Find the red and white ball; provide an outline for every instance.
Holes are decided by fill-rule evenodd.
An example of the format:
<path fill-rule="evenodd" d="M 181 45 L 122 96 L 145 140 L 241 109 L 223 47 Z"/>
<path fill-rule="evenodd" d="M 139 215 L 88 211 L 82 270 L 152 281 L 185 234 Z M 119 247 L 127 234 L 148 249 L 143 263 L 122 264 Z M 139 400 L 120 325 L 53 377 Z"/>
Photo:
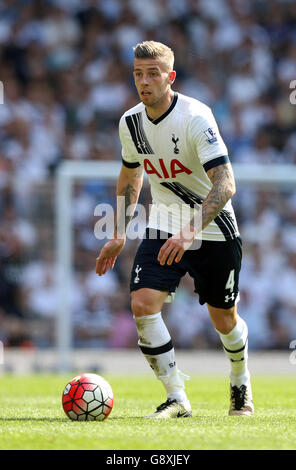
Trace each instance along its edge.
<path fill-rule="evenodd" d="M 114 399 L 112 388 L 108 382 L 99 375 L 86 373 L 75 377 L 68 383 L 64 389 L 62 397 L 62 402 L 63 408 L 66 414 L 71 420 L 78 421 L 103 421 L 108 417 L 113 407 Z"/>

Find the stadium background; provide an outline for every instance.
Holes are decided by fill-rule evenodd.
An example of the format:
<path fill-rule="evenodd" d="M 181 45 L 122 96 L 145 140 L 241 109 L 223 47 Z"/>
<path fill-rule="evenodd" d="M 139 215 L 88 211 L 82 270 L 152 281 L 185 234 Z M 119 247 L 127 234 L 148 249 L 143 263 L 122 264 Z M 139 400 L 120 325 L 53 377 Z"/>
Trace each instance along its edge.
<path fill-rule="evenodd" d="M 0 79 L 4 85 L 4 104 L 0 105 L 0 339 L 7 348 L 45 349 L 54 346 L 57 293 L 55 255 L 55 174 L 61 162 L 67 160 L 121 161 L 121 152 L 118 131 L 118 119 L 124 111 L 138 102 L 132 78 L 133 45 L 145 39 L 160 40 L 175 50 L 177 78 L 174 89 L 199 99 L 212 107 L 233 163 L 248 162 L 255 164 L 296 163 L 296 108 L 289 102 L 290 82 L 296 78 L 296 5 L 294 1 L 192 0 L 86 0 L 24 1 L 2 0 L 0 4 Z M 251 185 L 239 188 L 233 201 L 244 243 L 244 261 L 241 275 L 239 313 L 248 322 L 250 350 L 287 349 L 291 340 L 296 338 L 296 189 L 263 190 Z M 93 181 L 76 184 L 72 210 L 75 239 L 75 269 L 72 289 L 74 345 L 78 348 L 135 348 L 137 339 L 129 304 L 129 278 L 132 261 L 138 242 L 128 242 L 112 273 L 100 278 L 95 275 L 95 260 L 102 244 L 94 237 L 94 207 L 101 202 L 115 203 L 115 186 Z M 177 348 L 213 349 L 222 347 L 211 324 L 205 307 L 201 307 L 192 291 L 192 281 L 186 277 L 181 284 L 173 304 L 166 306 L 164 315 Z M 149 203 L 149 192 L 143 191 L 141 202 Z"/>

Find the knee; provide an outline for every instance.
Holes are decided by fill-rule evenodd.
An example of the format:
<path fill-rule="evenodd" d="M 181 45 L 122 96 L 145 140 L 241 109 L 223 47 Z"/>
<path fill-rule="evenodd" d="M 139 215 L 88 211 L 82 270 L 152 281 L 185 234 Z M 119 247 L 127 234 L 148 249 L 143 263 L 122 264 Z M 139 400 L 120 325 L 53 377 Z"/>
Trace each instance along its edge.
<path fill-rule="evenodd" d="M 226 318 L 222 318 L 216 321 L 214 324 L 215 329 L 220 333 L 225 335 L 231 332 L 233 328 L 234 328 L 236 324 L 236 320 L 234 318 L 230 317 L 224 317 Z"/>
<path fill-rule="evenodd" d="M 135 317 L 139 317 L 151 315 L 158 313 L 161 310 L 164 298 L 162 297 L 166 294 L 160 293 L 156 293 L 143 289 L 144 290 L 139 290 L 132 293 L 131 306 L 133 313 Z"/>
<path fill-rule="evenodd" d="M 151 304 L 148 303 L 145 298 L 139 297 L 134 297 L 131 302 L 131 306 L 133 313 L 135 317 L 139 317 L 153 314 L 158 312 L 154 312 L 152 308 Z"/>
<path fill-rule="evenodd" d="M 131 306 L 134 316 L 137 317 L 152 315 L 157 313 L 161 311 L 164 302 L 168 292 L 157 291 L 152 289 L 148 289 L 141 289 L 132 292 L 131 297 Z"/>
<path fill-rule="evenodd" d="M 237 322 L 237 316 L 236 307 L 229 309 L 218 309 L 211 307 L 209 309 L 212 322 L 216 330 L 222 334 L 228 334 L 235 326 Z"/>

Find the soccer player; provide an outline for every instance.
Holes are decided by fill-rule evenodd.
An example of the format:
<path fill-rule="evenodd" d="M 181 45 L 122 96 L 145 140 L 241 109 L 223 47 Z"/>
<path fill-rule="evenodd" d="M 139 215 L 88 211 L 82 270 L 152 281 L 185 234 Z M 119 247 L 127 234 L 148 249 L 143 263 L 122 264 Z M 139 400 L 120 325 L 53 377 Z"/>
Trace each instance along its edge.
<path fill-rule="evenodd" d="M 230 198 L 235 194 L 235 182 L 227 151 L 210 108 L 199 101 L 171 90 L 176 76 L 174 69 L 174 54 L 170 48 L 160 42 L 146 41 L 134 47 L 134 81 L 141 103 L 128 110 L 120 119 L 119 130 L 122 147 L 122 166 L 117 185 L 117 224 L 115 228 L 113 238 L 104 245 L 96 261 L 96 273 L 100 276 L 113 268 L 117 257 L 125 245 L 127 227 L 133 216 L 130 206 L 136 207 L 143 180 L 143 171 L 147 173 L 151 187 L 153 201 L 146 234 L 137 251 L 131 277 L 131 304 L 139 339 L 138 344 L 157 377 L 165 388 L 167 399 L 148 418 L 163 418 L 188 417 L 192 415 L 191 406 L 186 394 L 184 381 L 187 377 L 177 367 L 174 347 L 161 313 L 164 302 L 173 296 L 182 276 L 188 273 L 194 280 L 195 289 L 201 304 L 206 303 L 213 325 L 220 337 L 225 352 L 230 362 L 230 415 L 252 415 L 254 411 L 247 359 L 247 325 L 237 312 L 237 304 L 239 297 L 238 285 L 242 251 L 241 240 Z"/>

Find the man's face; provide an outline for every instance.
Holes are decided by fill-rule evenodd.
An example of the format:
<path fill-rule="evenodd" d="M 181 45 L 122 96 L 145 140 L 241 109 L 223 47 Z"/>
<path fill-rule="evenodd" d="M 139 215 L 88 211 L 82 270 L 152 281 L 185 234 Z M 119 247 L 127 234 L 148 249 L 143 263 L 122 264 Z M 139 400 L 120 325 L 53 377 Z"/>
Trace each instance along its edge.
<path fill-rule="evenodd" d="M 136 58 L 134 61 L 134 70 L 133 74 L 137 91 L 142 102 L 147 106 L 152 106 L 158 102 L 168 91 L 175 78 L 175 72 L 169 69 L 169 66 L 160 59 L 144 59 Z"/>

